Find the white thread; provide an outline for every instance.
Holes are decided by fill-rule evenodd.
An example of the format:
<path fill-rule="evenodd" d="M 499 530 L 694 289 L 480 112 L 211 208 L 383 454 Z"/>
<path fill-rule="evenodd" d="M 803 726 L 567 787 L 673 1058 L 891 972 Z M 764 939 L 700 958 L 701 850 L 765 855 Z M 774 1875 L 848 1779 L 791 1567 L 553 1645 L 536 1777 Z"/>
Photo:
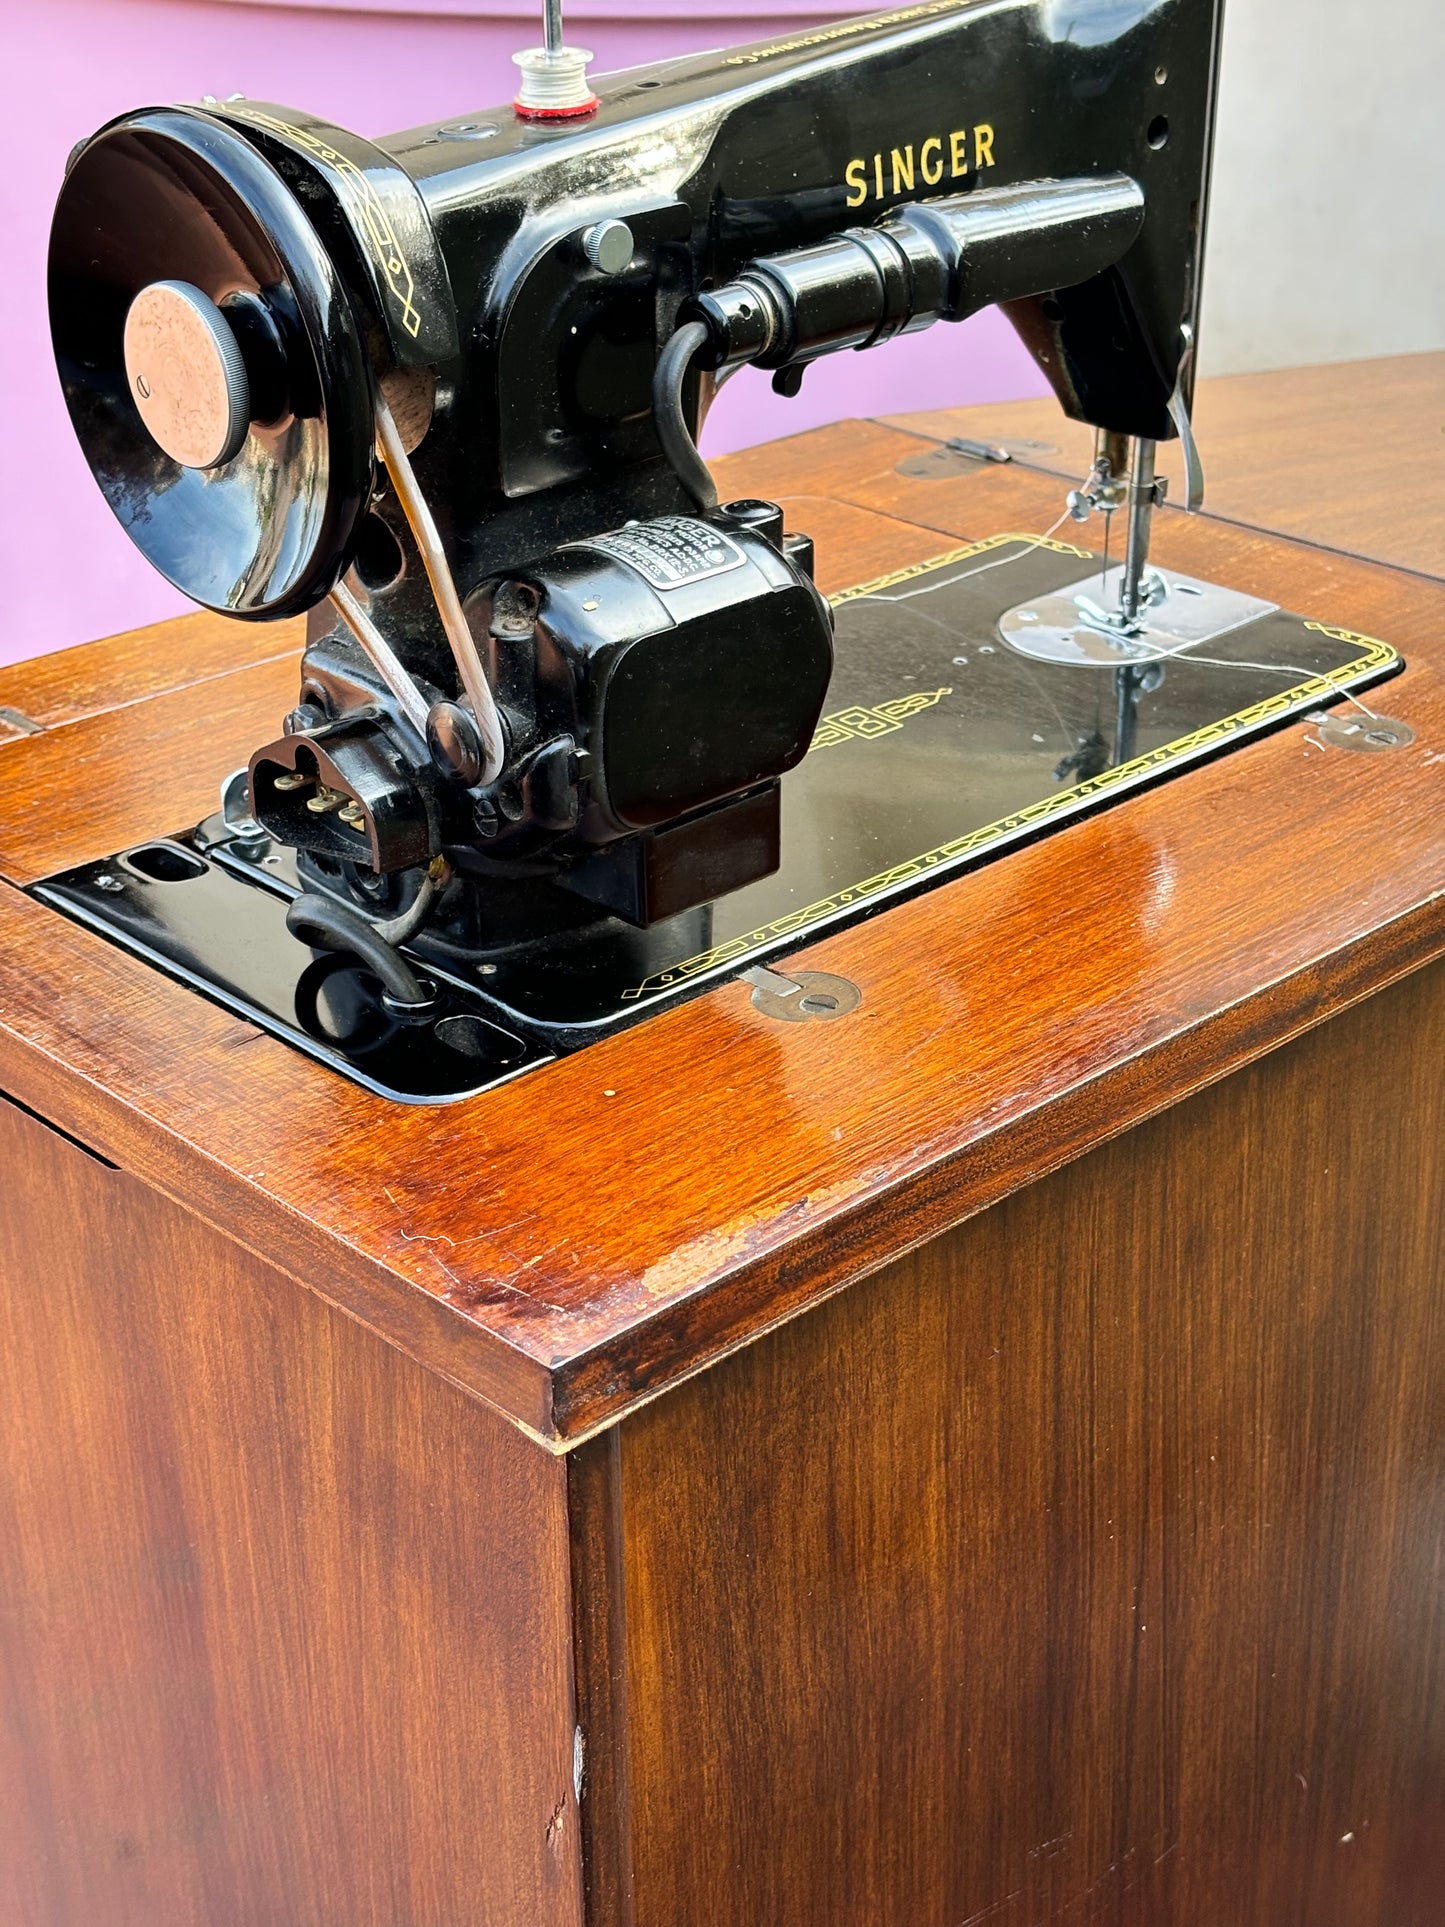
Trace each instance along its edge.
<path fill-rule="evenodd" d="M 1184 653 L 1199 645 L 1182 641 L 1173 648 L 1121 658 L 1118 667 L 1134 667 L 1175 660 L 1209 666 L 1302 676 L 1308 679 L 1328 682 L 1368 717 L 1377 721 L 1378 715 L 1345 686 L 1334 682 L 1331 671 L 1284 664 L 1267 664 L 1240 660 L 1209 658 Z M 1044 534 L 1033 538 L 1017 552 L 985 563 L 942 580 L 894 595 L 872 592 L 844 598 L 846 602 L 873 600 L 896 604 L 949 587 L 996 567 L 1021 560 L 1047 542 L 1072 514 L 1068 508 Z"/>
<path fill-rule="evenodd" d="M 527 49 L 512 56 L 521 73 L 517 102 L 523 109 L 545 112 L 569 111 L 587 106 L 594 98 L 587 74 L 588 65 L 594 57 L 590 50 L 560 46 L 554 52 L 544 48 Z"/>
<path fill-rule="evenodd" d="M 1063 524 L 1071 518 L 1071 512 L 1067 509 L 1044 534 L 1030 540 L 1027 545 L 1016 553 L 997 558 L 938 582 L 929 584 L 894 595 L 872 592 L 844 597 L 845 602 L 876 600 L 888 603 L 898 603 L 936 592 L 987 571 L 1022 559 L 1048 541 Z"/>

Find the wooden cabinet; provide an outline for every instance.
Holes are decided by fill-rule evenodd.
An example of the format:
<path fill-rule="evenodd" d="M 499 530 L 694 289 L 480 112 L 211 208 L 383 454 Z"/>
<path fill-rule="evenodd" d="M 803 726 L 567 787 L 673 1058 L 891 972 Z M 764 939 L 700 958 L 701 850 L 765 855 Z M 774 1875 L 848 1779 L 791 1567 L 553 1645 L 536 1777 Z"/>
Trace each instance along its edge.
<path fill-rule="evenodd" d="M 539 1449 L 496 1414 L 157 1191 L 4 1103 L 0 1123 L 6 1206 L 0 1217 L 0 1682 L 0 1918 L 10 1927 L 229 1927 L 229 1923 L 579 1923 L 565 1461 Z"/>
<path fill-rule="evenodd" d="M 608 1461 L 630 1782 L 625 1805 L 638 1925 L 725 1918 L 752 1927 L 913 1927 L 916 1922 L 1385 1923 L 1438 1921 L 1445 1882 L 1445 1374 L 1445 968 L 1434 966 L 992 1207 L 621 1422 L 619 1438 L 579 1448 Z"/>
<path fill-rule="evenodd" d="M 0 1920 L 21 1927 L 781 1927 L 1433 1927 L 1445 1887 L 1445 1151 L 1445 583 L 1239 525 L 1161 514 L 1160 558 L 1394 642 L 1410 665 L 1380 696 L 1416 741 L 1382 756 L 1317 748 L 1298 724 L 813 946 L 800 959 L 860 985 L 858 1012 L 833 1024 L 775 1024 L 732 983 L 474 1102 L 404 1110 L 348 1085 L 24 895 L 35 877 L 195 817 L 287 698 L 291 659 L 256 648 L 218 669 L 210 632 L 169 628 L 6 672 L 0 692 L 0 1172 Z M 1040 470 L 923 461 L 962 420 L 833 429 L 734 459 L 726 485 L 785 497 L 839 586 L 979 536 L 1053 521 L 1060 483 Z"/>

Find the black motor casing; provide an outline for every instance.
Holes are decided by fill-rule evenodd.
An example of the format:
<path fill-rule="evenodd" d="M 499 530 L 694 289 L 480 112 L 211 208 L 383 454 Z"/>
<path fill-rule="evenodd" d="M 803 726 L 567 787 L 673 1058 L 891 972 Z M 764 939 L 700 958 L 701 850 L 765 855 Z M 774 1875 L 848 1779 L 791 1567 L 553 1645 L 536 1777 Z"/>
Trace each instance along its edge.
<path fill-rule="evenodd" d="M 650 830 L 781 775 L 805 756 L 822 708 L 832 668 L 832 614 L 804 569 L 765 535 L 734 520 L 671 516 L 645 521 L 563 548 L 516 575 L 539 591 L 535 672 L 541 722 L 565 728 L 587 752 L 587 795 L 577 834 L 588 844 Z M 511 682 L 503 642 L 494 669 L 504 703 Z"/>
<path fill-rule="evenodd" d="M 779 780 L 808 753 L 833 668 L 832 611 L 811 580 L 812 545 L 806 537 L 783 537 L 781 512 L 773 504 L 742 501 L 707 517 L 678 515 L 633 521 L 485 583 L 465 606 L 468 624 L 490 653 L 486 666 L 508 737 L 508 768 L 492 785 L 473 788 L 440 750 L 414 741 L 409 756 L 379 730 L 372 710 L 349 718 L 346 686 L 331 691 L 316 659 L 307 683 L 310 726 L 258 751 L 251 764 L 252 807 L 267 833 L 327 864 L 364 863 L 380 875 L 414 867 L 440 844 L 462 872 L 547 879 L 635 923 L 647 925 L 768 874 L 778 864 Z M 358 806 L 314 810 L 315 795 Z"/>

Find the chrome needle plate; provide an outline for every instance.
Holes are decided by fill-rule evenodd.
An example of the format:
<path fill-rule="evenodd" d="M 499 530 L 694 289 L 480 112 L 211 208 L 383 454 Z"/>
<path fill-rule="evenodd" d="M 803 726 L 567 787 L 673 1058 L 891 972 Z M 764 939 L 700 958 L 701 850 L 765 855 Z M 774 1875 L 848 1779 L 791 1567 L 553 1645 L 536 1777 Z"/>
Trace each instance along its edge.
<path fill-rule="evenodd" d="M 1155 660 L 1214 640 L 1278 609 L 1276 604 L 1175 573 L 1152 569 L 1146 579 L 1147 600 L 1135 625 L 1127 630 L 1110 622 L 1110 611 L 1118 610 L 1122 567 L 1091 575 L 1050 594 L 1013 606 L 998 621 L 1001 639 L 1021 654 L 1039 661 L 1093 666 Z"/>

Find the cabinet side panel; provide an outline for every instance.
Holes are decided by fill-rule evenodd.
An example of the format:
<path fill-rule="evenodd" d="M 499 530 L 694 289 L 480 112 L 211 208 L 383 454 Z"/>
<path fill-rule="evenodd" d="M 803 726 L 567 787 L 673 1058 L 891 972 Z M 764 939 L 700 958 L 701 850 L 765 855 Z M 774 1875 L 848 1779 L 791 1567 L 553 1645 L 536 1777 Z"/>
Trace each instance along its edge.
<path fill-rule="evenodd" d="M 580 1807 L 585 1906 L 588 1927 L 634 1927 L 625 1622 L 626 1601 L 621 1524 L 620 1434 L 613 1428 L 572 1451 L 567 1458 L 571 1528 L 574 1665 L 582 1786 Z"/>
<path fill-rule="evenodd" d="M 272 1922 L 304 1927 L 579 1927 L 580 1883 L 572 1762 L 565 1468 L 495 1416 L 170 1202 L 0 1101 L 0 1722 L 0 1919 L 25 1927 L 201 1927 Z"/>
<path fill-rule="evenodd" d="M 623 1530 L 636 1927 L 726 1918 L 731 1927 L 1082 1927 L 1407 1927 L 1437 1922 L 1445 1875 L 1445 970 L 1431 968 L 950 1233 L 625 1421 L 622 1431 Z"/>

